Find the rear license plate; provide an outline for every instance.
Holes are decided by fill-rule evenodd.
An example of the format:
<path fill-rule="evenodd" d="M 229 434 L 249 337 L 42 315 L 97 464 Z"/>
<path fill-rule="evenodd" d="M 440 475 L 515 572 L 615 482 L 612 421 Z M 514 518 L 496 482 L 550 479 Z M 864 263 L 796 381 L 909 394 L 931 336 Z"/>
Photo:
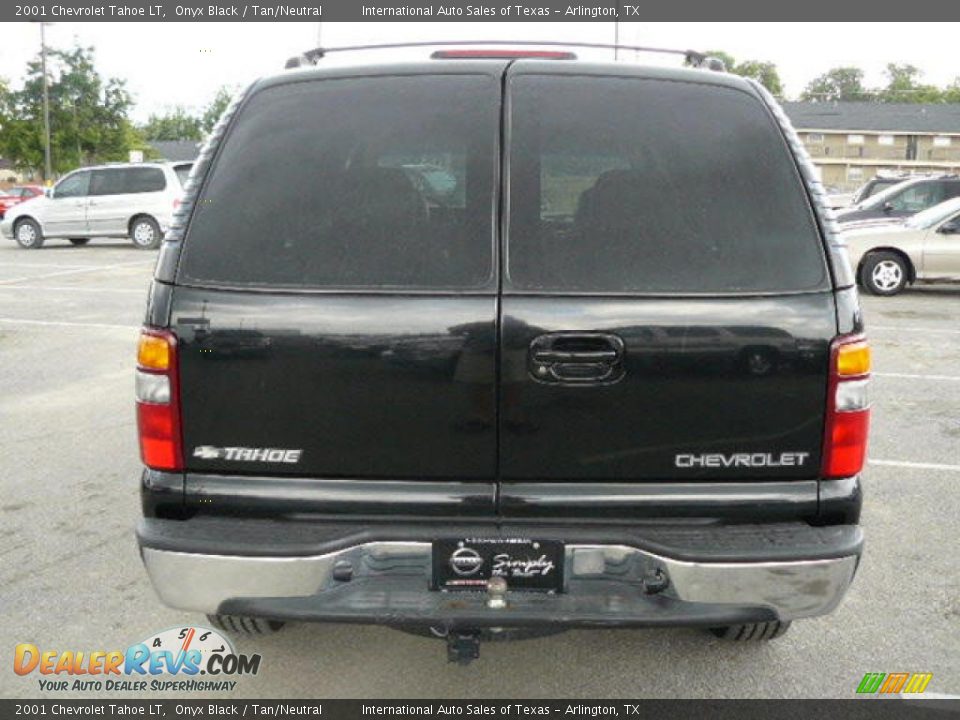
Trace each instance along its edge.
<path fill-rule="evenodd" d="M 499 576 L 505 579 L 509 590 L 548 592 L 562 592 L 564 545 L 561 541 L 518 538 L 467 538 L 463 539 L 443 539 L 434 541 L 432 546 L 433 590 L 484 590 L 489 579 Z"/>

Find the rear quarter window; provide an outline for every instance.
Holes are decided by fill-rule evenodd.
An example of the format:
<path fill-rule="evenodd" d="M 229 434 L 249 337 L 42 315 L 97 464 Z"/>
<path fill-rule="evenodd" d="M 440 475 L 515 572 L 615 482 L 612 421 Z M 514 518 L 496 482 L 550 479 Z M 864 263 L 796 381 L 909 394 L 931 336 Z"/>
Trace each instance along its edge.
<path fill-rule="evenodd" d="M 241 108 L 206 179 L 188 227 L 178 279 L 186 284 L 307 288 L 472 288 L 488 285 L 492 278 L 495 153 L 499 128 L 499 87 L 496 78 L 478 75 L 420 76 L 308 80 L 270 87 L 255 93 Z"/>
<path fill-rule="evenodd" d="M 514 290 L 614 293 L 740 293 L 814 290 L 827 287 L 828 279 L 821 238 L 796 166 L 778 127 L 760 100 L 741 90 L 697 83 L 633 78 L 522 76 L 511 79 L 511 131 L 507 282 Z"/>

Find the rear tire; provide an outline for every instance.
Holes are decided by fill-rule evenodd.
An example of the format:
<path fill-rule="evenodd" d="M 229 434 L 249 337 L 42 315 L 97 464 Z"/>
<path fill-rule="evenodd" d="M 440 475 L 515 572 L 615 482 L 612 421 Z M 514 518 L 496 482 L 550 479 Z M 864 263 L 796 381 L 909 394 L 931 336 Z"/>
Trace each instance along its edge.
<path fill-rule="evenodd" d="M 893 252 L 880 251 L 870 254 L 865 258 L 861 268 L 859 280 L 862 287 L 871 294 L 881 296 L 892 296 L 902 291 L 907 285 L 909 278 L 909 268 L 903 257 Z"/>
<path fill-rule="evenodd" d="M 208 614 L 207 619 L 214 628 L 227 632 L 251 636 L 272 634 L 280 630 L 285 624 L 285 622 L 255 617 L 214 614 Z"/>
<path fill-rule="evenodd" d="M 737 642 L 757 642 L 773 640 L 785 634 L 791 625 L 791 621 L 769 621 L 771 622 L 743 624 L 714 628 L 710 628 L 710 632 L 722 640 Z"/>
<path fill-rule="evenodd" d="M 159 226 L 155 220 L 148 216 L 139 216 L 132 221 L 130 225 L 129 237 L 135 246 L 141 249 L 153 249 L 158 248 L 162 240 L 162 235 Z"/>
<path fill-rule="evenodd" d="M 81 246 L 85 245 L 90 242 L 90 238 L 69 238 L 69 242 L 75 246 Z"/>
<path fill-rule="evenodd" d="M 26 218 L 17 221 L 14 227 L 14 237 L 18 245 L 25 249 L 39 249 L 43 244 L 45 239 L 38 223 L 31 218 Z"/>

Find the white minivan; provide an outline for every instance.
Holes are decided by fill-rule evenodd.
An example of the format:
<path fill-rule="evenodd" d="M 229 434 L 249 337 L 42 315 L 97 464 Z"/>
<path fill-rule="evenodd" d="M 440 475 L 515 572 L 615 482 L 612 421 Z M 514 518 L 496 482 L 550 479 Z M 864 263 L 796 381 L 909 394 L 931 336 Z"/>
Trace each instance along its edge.
<path fill-rule="evenodd" d="M 83 245 L 96 237 L 128 237 L 138 248 L 149 249 L 158 247 L 182 196 L 183 188 L 192 166 L 192 162 L 115 164 L 82 168 L 65 176 L 46 194 L 14 206 L 0 223 L 0 234 L 16 241 L 22 248 L 33 249 L 41 247 L 47 238 L 65 238 L 75 245 Z"/>

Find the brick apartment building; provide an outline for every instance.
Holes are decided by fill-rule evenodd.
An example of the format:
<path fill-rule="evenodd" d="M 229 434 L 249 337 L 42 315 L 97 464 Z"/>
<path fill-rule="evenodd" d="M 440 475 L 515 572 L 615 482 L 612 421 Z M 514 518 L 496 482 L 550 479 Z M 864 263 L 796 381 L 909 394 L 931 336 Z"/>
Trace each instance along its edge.
<path fill-rule="evenodd" d="M 823 183 L 844 190 L 853 190 L 879 171 L 900 171 L 914 173 L 937 172 L 960 172 L 960 104 L 912 104 L 861 102 L 785 102 L 784 108 L 820 171 Z"/>

